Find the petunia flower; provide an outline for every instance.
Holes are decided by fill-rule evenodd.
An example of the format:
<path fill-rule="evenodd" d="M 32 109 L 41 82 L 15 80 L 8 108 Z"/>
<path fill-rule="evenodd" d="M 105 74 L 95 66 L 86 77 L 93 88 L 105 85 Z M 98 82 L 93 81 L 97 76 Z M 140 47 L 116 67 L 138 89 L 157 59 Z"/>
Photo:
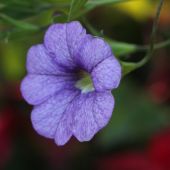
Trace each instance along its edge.
<path fill-rule="evenodd" d="M 36 45 L 31 47 L 28 52 L 26 65 L 28 74 L 21 83 L 21 91 L 23 96 L 28 103 L 35 106 L 31 114 L 31 119 L 34 129 L 41 135 L 48 138 L 54 139 L 56 144 L 63 145 L 74 135 L 79 141 L 88 141 L 101 129 L 106 126 L 112 114 L 114 106 L 114 99 L 112 95 L 111 90 L 118 87 L 121 77 L 121 67 L 119 63 L 112 53 L 110 46 L 101 38 L 86 34 L 86 31 L 79 22 L 73 20 L 73 22 L 62 24 L 54 24 L 49 27 L 45 35 L 43 44 Z"/>

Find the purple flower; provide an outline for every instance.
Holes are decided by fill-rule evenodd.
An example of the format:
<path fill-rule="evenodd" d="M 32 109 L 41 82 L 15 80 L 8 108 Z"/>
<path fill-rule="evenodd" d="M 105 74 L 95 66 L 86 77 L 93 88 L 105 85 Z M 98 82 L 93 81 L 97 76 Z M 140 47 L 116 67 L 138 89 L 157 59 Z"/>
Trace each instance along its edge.
<path fill-rule="evenodd" d="M 38 133 L 43 136 L 54 139 L 57 145 L 64 145 L 73 135 L 80 141 L 88 141 L 102 128 L 107 125 L 112 113 L 114 106 L 114 99 L 111 93 L 111 90 L 118 87 L 121 76 L 121 67 L 119 63 L 113 55 L 110 46 L 101 38 L 86 34 L 86 31 L 78 21 L 68 23 L 62 24 L 53 24 L 46 32 L 43 44 L 36 45 L 30 48 L 27 57 L 27 70 L 28 74 L 22 82 L 21 87 L 22 95 L 28 103 L 34 106 L 31 116 L 33 126 Z"/>

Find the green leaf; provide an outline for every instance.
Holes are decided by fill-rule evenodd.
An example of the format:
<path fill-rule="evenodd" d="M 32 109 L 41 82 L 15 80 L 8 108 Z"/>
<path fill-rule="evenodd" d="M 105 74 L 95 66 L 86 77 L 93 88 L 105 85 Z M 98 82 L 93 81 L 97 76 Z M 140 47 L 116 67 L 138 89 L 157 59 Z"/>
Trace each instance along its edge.
<path fill-rule="evenodd" d="M 96 7 L 107 4 L 112 3 L 112 4 L 124 2 L 128 1 L 130 0 L 93 0 L 89 1 L 91 0 L 88 1 L 88 0 L 72 0 L 72 2 L 73 2 L 74 1 L 76 5 L 74 6 L 79 6 L 79 3 L 78 1 L 82 1 L 82 3 L 83 5 L 82 6 L 80 3 L 81 8 L 84 5 L 84 7 L 81 11 L 80 9 L 79 11 L 74 13 L 74 17 L 71 19 L 75 18 L 74 19 L 84 15 L 89 12 L 89 11 L 94 9 Z M 83 1 L 84 1 L 86 2 L 83 4 L 83 3 Z M 71 3 L 72 5 L 74 3 Z"/>
<path fill-rule="evenodd" d="M 113 4 L 117 3 L 126 2 L 130 0 L 89 0 L 86 5 L 86 7 L 89 11 L 90 10 L 98 6 L 99 6 L 112 3 Z"/>
<path fill-rule="evenodd" d="M 138 49 L 137 45 L 133 44 L 131 44 L 124 42 L 120 42 L 111 40 L 106 38 L 106 40 L 110 45 L 114 54 L 117 58 L 123 55 L 126 55 L 136 52 Z"/>
<path fill-rule="evenodd" d="M 69 14 L 68 15 L 68 21 L 70 21 L 74 18 L 76 17 L 74 16 L 77 16 L 84 5 L 86 4 L 87 0 L 72 0 L 70 6 Z"/>
<path fill-rule="evenodd" d="M 0 14 L 0 19 L 1 19 L 6 22 L 16 27 L 24 30 L 36 31 L 40 28 L 37 26 L 23 21 L 19 21 L 15 19 L 11 18 L 11 17 L 4 14 Z"/>
<path fill-rule="evenodd" d="M 128 62 L 120 61 L 122 68 L 122 72 L 123 76 L 124 76 L 136 69 L 138 67 L 138 63 Z"/>
<path fill-rule="evenodd" d="M 53 23 L 65 23 L 67 20 L 67 15 L 61 14 L 63 15 L 55 16 L 53 17 L 52 20 Z"/>
<path fill-rule="evenodd" d="M 6 6 L 4 4 L 0 3 L 0 9 L 2 9 Z"/>

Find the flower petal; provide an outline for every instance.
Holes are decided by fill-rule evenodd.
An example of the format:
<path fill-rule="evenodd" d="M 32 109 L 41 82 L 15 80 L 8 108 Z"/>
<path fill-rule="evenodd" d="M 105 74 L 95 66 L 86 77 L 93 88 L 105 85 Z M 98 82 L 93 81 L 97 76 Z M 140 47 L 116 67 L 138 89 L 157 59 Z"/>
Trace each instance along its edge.
<path fill-rule="evenodd" d="M 67 27 L 66 31 L 67 37 L 67 41 L 68 47 L 72 56 L 73 57 L 75 49 L 76 51 L 80 45 L 80 43 L 82 40 L 86 35 L 86 31 L 78 21 L 72 21 L 74 22 L 67 23 Z"/>
<path fill-rule="evenodd" d="M 73 99 L 77 96 L 79 92 L 78 91 L 68 90 L 65 90 L 61 91 L 49 99 L 45 102 L 38 106 L 35 106 L 32 112 L 31 117 L 32 123 L 34 128 L 39 134 L 48 138 L 54 138 L 56 133 L 56 130 L 59 125 L 59 124 L 63 117 L 68 106 Z M 66 142 L 71 137 L 71 133 L 70 132 L 67 134 L 64 133 L 60 135 L 60 139 L 59 143 L 63 143 L 60 141 L 64 141 Z M 62 125 L 65 126 L 67 126 L 67 124 Z"/>
<path fill-rule="evenodd" d="M 25 77 L 21 84 L 21 91 L 23 96 L 27 102 L 33 105 L 36 105 L 41 103 L 46 100 L 52 95 L 60 90 L 65 88 L 65 89 L 74 87 L 75 81 L 72 77 L 63 76 L 63 77 L 52 76 L 42 75 L 36 75 L 30 74 Z"/>
<path fill-rule="evenodd" d="M 44 42 L 46 47 L 49 52 L 54 58 L 56 62 L 65 67 L 69 69 L 73 69 L 75 68 L 75 64 L 72 56 L 72 52 L 77 45 L 82 36 L 84 36 L 86 32 L 85 31 L 79 22 L 74 21 L 74 22 L 69 23 L 65 24 L 54 24 L 51 26 L 50 26 L 45 35 L 45 37 Z"/>
<path fill-rule="evenodd" d="M 78 140 L 81 141 L 88 141 L 102 128 L 107 124 L 112 114 L 112 112 L 114 105 L 114 99 L 111 93 L 112 92 L 106 92 L 102 93 L 92 92 L 93 93 L 82 94 L 74 100 L 72 108 L 74 109 L 72 110 L 73 116 L 73 133 Z"/>
<path fill-rule="evenodd" d="M 82 67 L 89 72 L 91 72 L 94 67 L 105 59 L 111 56 L 112 56 L 112 51 L 109 45 L 101 38 L 95 38 L 89 35 L 87 35 L 82 41 L 80 47 L 74 55 L 76 62 Z"/>
<path fill-rule="evenodd" d="M 68 142 L 69 138 L 70 139 L 72 135 L 72 119 L 73 121 L 72 115 L 68 110 L 69 107 L 72 101 L 71 101 L 65 111 L 65 112 L 59 122 L 55 132 L 55 142 L 56 144 L 61 146 L 62 145 L 63 145 Z"/>
<path fill-rule="evenodd" d="M 44 46 L 40 44 L 41 45 L 36 45 L 31 47 L 28 52 L 27 57 L 27 69 L 28 73 L 35 74 L 48 74 L 63 75 L 68 74 L 67 72 L 56 63 L 53 61 L 52 57 L 50 57 L 47 53 L 47 51 Z"/>
<path fill-rule="evenodd" d="M 115 56 L 112 56 L 104 60 L 96 66 L 93 70 L 91 74 L 92 76 L 94 86 L 97 91 L 101 91 L 110 90 L 114 88 L 117 88 L 120 82 L 121 76 L 121 67 L 118 61 L 113 57 Z"/>

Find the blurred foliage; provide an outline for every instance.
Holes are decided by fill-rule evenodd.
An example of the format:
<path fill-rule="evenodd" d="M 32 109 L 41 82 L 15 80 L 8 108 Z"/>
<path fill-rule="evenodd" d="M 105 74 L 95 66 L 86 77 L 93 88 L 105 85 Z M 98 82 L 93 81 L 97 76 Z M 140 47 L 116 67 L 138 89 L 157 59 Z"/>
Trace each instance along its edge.
<path fill-rule="evenodd" d="M 24 71 L 25 73 L 25 58 L 22 57 L 25 55 L 25 51 L 24 48 L 19 48 L 21 47 L 20 44 L 15 43 L 11 43 L 9 44 L 3 45 L 3 57 L 1 57 L 1 61 L 4 77 L 5 75 L 6 79 L 11 80 L 21 79 L 23 76 Z"/>
<path fill-rule="evenodd" d="M 169 109 L 168 107 L 159 106 L 152 102 L 143 90 L 130 83 L 126 81 L 122 81 L 120 88 L 113 92 L 116 99 L 116 103 L 114 112 L 111 120 L 107 127 L 102 131 L 99 137 L 98 142 L 101 147 L 105 149 L 109 149 L 111 147 L 116 147 L 120 145 L 125 145 L 128 141 L 129 143 L 142 142 L 147 140 L 154 132 L 159 130 L 168 126 L 170 120 Z"/>
<path fill-rule="evenodd" d="M 72 20 L 77 14 L 78 12 L 79 14 L 80 9 L 86 4 L 87 0 L 72 0 L 70 7 L 70 9 L 68 15 L 68 21 Z"/>
<path fill-rule="evenodd" d="M 38 33 L 36 32 L 41 32 L 47 28 L 51 23 L 56 22 L 64 22 L 74 20 L 80 20 L 80 21 L 84 18 L 86 18 L 86 14 L 95 8 L 102 5 L 115 4 L 121 3 L 125 4 L 125 8 L 119 4 L 118 9 L 122 9 L 124 10 L 127 6 L 127 12 L 130 10 L 136 13 L 135 8 L 131 8 L 132 1 L 126 0 L 67 0 L 62 1 L 60 0 L 55 1 L 43 0 L 29 0 L 31 1 L 23 0 L 24 1 L 18 0 L 2 0 L 0 4 L 0 22 L 2 25 L 0 28 L 1 31 L 0 36 L 1 41 L 8 41 L 13 38 L 13 34 L 20 35 L 22 32 L 25 36 L 33 32 Z M 103 36 L 108 42 L 111 46 L 116 57 L 133 53 L 139 50 L 136 44 L 135 45 L 123 42 L 118 42 L 107 37 Z M 122 61 L 122 67 L 124 75 L 125 75 L 141 66 L 145 64 L 137 63 L 129 63 L 126 61 Z M 48 18 L 46 24 L 39 24 L 39 17 L 44 15 L 44 13 L 48 13 L 51 15 L 51 19 Z M 149 6 L 150 2 L 143 1 L 143 4 L 140 0 L 138 3 L 136 1 L 137 6 L 141 4 L 145 7 Z M 87 26 L 93 34 L 95 34 L 93 26 L 91 26 L 86 22 L 83 23 Z M 148 11 L 148 8 L 144 8 Z M 17 38 L 15 35 L 15 41 Z M 143 16 L 143 14 L 140 15 Z M 135 2 L 134 5 L 135 7 Z"/>

